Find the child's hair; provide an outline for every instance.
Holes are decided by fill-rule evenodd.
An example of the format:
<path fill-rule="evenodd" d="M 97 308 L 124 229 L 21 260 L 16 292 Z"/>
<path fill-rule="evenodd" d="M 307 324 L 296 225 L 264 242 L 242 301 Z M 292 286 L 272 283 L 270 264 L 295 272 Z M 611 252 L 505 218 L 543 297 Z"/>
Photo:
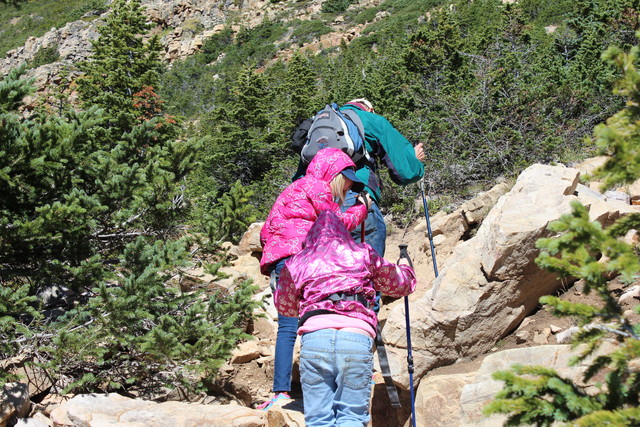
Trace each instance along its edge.
<path fill-rule="evenodd" d="M 346 191 L 344 191 L 345 181 L 345 177 L 340 173 L 335 176 L 332 180 L 330 184 L 332 193 L 334 199 L 338 205 L 343 205 L 345 201 Z"/>

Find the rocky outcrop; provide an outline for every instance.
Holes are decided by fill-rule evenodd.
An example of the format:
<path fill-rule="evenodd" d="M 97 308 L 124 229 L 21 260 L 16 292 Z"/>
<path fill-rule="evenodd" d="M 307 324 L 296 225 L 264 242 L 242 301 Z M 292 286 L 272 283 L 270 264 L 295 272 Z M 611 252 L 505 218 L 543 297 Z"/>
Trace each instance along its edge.
<path fill-rule="evenodd" d="M 492 379 L 493 372 L 509 369 L 513 364 L 532 365 L 540 365 L 557 370 L 560 375 L 577 383 L 581 383 L 581 378 L 587 366 L 586 361 L 570 368 L 569 361 L 575 354 L 569 345 L 551 345 L 501 351 L 487 356 L 477 371 L 463 374 L 429 376 L 421 382 L 416 394 L 417 426 L 423 427 L 440 426 L 483 426 L 490 427 L 504 424 L 507 416 L 497 415 L 486 417 L 482 415 L 482 408 L 492 401 L 497 393 L 503 386 L 502 382 Z"/>
<path fill-rule="evenodd" d="M 499 339 L 515 329 L 525 317 L 535 309 L 541 296 L 554 293 L 564 284 L 553 274 L 539 268 L 535 263 L 538 252 L 535 244 L 538 239 L 549 235 L 548 224 L 571 210 L 570 203 L 586 197 L 587 187 L 579 187 L 579 170 L 562 166 L 534 165 L 522 172 L 513 188 L 498 200 L 472 238 L 457 245 L 452 254 L 443 264 L 439 277 L 430 285 L 421 281 L 421 288 L 411 299 L 411 330 L 416 378 L 436 367 L 450 364 L 460 359 L 488 352 Z M 409 379 L 403 364 L 406 353 L 406 335 L 404 306 L 400 300 L 391 307 L 382 335 L 388 344 L 392 370 L 398 383 L 407 388 Z M 608 213 L 597 217 L 611 219 L 623 212 L 640 212 L 640 208 L 627 205 L 623 209 L 616 203 L 605 201 L 602 209 Z"/>
<path fill-rule="evenodd" d="M 315 0 L 302 7 L 293 7 L 285 2 L 272 2 L 268 0 L 246 0 L 242 2 L 212 2 L 208 0 L 143 0 L 142 4 L 152 26 L 149 36 L 158 35 L 164 50 L 160 55 L 168 64 L 196 53 L 208 38 L 221 31 L 232 21 L 231 29 L 235 34 L 242 28 L 253 28 L 267 19 L 292 19 L 307 20 L 314 19 L 320 11 L 323 1 Z M 41 37 L 30 37 L 23 46 L 9 51 L 4 58 L 0 59 L 0 74 L 5 75 L 12 69 L 22 64 L 31 62 L 42 49 L 55 49 L 60 57 L 57 61 L 28 71 L 28 77 L 33 77 L 39 93 L 44 92 L 46 88 L 59 83 L 61 71 L 71 72 L 69 77 L 73 79 L 78 75 L 73 69 L 72 64 L 88 59 L 91 53 L 91 43 L 98 38 L 98 27 L 104 23 L 108 12 L 98 17 L 87 16 L 80 20 L 68 23 L 63 28 L 53 28 Z M 339 45 L 344 41 L 349 42 L 358 36 L 365 25 L 363 24 L 346 28 L 340 16 L 333 23 L 334 31 L 298 48 L 314 52 Z M 382 0 L 364 0 L 350 7 L 373 7 Z M 293 48 L 285 48 L 276 54 L 276 58 L 289 58 L 293 52 Z M 375 18 L 383 17 L 383 13 Z"/>
<path fill-rule="evenodd" d="M 233 404 L 221 405 L 202 405 L 180 402 L 168 402 L 158 403 L 136 399 L 132 399 L 116 394 L 101 395 L 91 394 L 76 396 L 61 405 L 53 411 L 51 418 L 56 425 L 91 426 L 123 425 L 153 427 L 170 426 L 174 427 L 199 425 L 213 427 L 224 427 L 228 426 L 249 427 L 267 426 L 264 412 Z"/>
<path fill-rule="evenodd" d="M 71 22 L 59 29 L 53 28 L 43 36 L 39 38 L 29 37 L 23 46 L 8 52 L 4 59 L 0 60 L 0 74 L 5 75 L 12 69 L 23 63 L 27 63 L 33 60 L 40 49 L 55 48 L 59 56 L 59 62 L 56 67 L 47 67 L 46 73 L 34 72 L 35 75 L 54 75 L 58 73 L 62 66 L 72 64 L 86 59 L 91 51 L 91 42 L 98 37 L 97 27 L 103 20 L 95 20 L 90 22 L 78 21 Z M 48 81 L 44 81 L 38 84 L 51 83 Z"/>
<path fill-rule="evenodd" d="M 159 35 L 165 49 L 163 56 L 169 62 L 193 54 L 202 44 L 203 40 L 222 29 L 230 13 L 238 8 L 233 6 L 223 10 L 218 2 L 212 2 L 205 0 L 172 0 L 168 1 L 152 0 L 143 0 L 142 4 L 145 9 L 151 23 L 155 25 L 149 35 Z M 98 38 L 97 28 L 103 23 L 108 12 L 95 19 L 70 22 L 60 29 L 53 28 L 40 38 L 30 37 L 23 46 L 8 52 L 5 58 L 0 61 L 0 73 L 5 74 L 22 63 L 29 63 L 42 48 L 56 47 L 60 58 L 55 67 L 56 71 L 80 61 L 86 60 L 91 52 L 91 42 Z M 34 75 L 40 75 L 39 70 L 33 70 Z"/>

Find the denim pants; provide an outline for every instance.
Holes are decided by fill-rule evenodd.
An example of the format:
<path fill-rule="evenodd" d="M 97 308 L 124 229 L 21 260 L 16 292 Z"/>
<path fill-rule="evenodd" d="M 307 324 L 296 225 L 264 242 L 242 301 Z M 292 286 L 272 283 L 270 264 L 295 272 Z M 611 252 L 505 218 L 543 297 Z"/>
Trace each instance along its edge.
<path fill-rule="evenodd" d="M 322 329 L 302 335 L 300 359 L 305 421 L 307 427 L 328 426 L 366 426 L 370 419 L 369 408 L 373 367 L 372 338 L 366 335 L 333 329 Z"/>
<path fill-rule="evenodd" d="M 293 359 L 294 348 L 297 335 L 298 317 L 286 317 L 278 314 L 278 328 L 276 340 L 274 365 L 273 388 L 273 392 L 291 391 L 291 383 Z M 282 269 L 287 258 L 281 260 L 277 263 L 272 271 L 272 279 L 271 281 L 272 291 L 275 291 L 279 274 Z"/>
<path fill-rule="evenodd" d="M 373 202 L 365 222 L 365 242 L 372 246 L 380 256 L 384 256 L 386 243 L 386 226 L 381 212 L 377 204 Z M 358 194 L 352 191 L 348 191 L 342 209 L 344 211 L 355 204 Z M 361 227 L 359 226 L 351 232 L 352 235 L 357 242 L 361 242 Z"/>

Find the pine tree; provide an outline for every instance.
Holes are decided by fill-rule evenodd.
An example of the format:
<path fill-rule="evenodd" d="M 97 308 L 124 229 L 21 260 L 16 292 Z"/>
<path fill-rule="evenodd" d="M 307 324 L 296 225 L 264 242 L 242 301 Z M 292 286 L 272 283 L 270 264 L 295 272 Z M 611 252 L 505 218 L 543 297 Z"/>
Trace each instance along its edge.
<path fill-rule="evenodd" d="M 235 181 L 239 179 L 244 186 L 261 178 L 277 164 L 284 151 L 281 137 L 272 126 L 271 120 L 276 113 L 270 107 L 271 93 L 265 82 L 264 76 L 250 67 L 245 67 L 238 75 L 231 90 L 229 100 L 218 106 L 203 122 L 203 132 L 211 137 L 212 141 L 208 144 L 203 163 L 204 173 L 212 177 L 214 182 L 209 190 L 217 197 L 229 190 Z"/>
<path fill-rule="evenodd" d="M 553 315 L 575 317 L 582 328 L 572 339 L 572 345 L 580 351 L 573 364 L 592 358 L 583 378 L 584 382 L 596 392 L 562 377 L 554 370 L 538 366 L 529 367 L 515 366 L 510 370 L 496 373 L 493 377 L 506 383 L 494 402 L 486 406 L 485 413 L 509 413 L 508 425 L 528 424 L 551 425 L 555 422 L 565 422 L 580 426 L 621 425 L 638 425 L 640 421 L 640 372 L 637 362 L 640 357 L 640 325 L 632 323 L 622 309 L 618 300 L 608 287 L 608 279 L 618 273 L 622 282 L 627 285 L 637 280 L 640 275 L 640 264 L 637 248 L 619 239 L 628 231 L 640 227 L 640 214 L 627 215 L 605 230 L 596 222 L 589 222 L 588 209 L 576 202 L 571 213 L 550 225 L 551 230 L 560 233 L 559 237 L 539 240 L 538 245 L 542 251 L 537 260 L 538 264 L 563 276 L 569 276 L 584 280 L 586 293 L 593 292 L 603 301 L 598 307 L 568 302 L 552 296 L 542 297 L 540 301 L 551 308 Z M 636 45 L 628 54 L 616 48 L 610 48 L 603 57 L 621 70 L 624 76 L 617 82 L 615 92 L 627 98 L 628 106 L 594 129 L 594 135 L 601 152 L 610 156 L 606 164 L 592 175 L 603 180 L 606 188 L 640 179 L 640 110 L 637 103 L 640 98 L 640 74 L 635 68 L 640 50 Z M 615 349 L 609 352 L 601 350 L 604 342 L 615 343 Z M 598 374 L 604 377 L 603 383 L 593 383 Z M 635 306 L 636 313 L 640 313 L 640 306 Z"/>
<path fill-rule="evenodd" d="M 139 32 L 144 28 L 138 2 L 117 1 L 101 38 L 95 44 L 97 60 L 86 62 L 82 88 L 83 110 L 78 111 L 61 102 L 55 112 L 38 107 L 28 119 L 17 111 L 25 95 L 34 91 L 29 81 L 20 78 L 25 68 L 13 71 L 0 81 L 0 298 L 0 360 L 20 354 L 33 357 L 54 379 L 63 374 L 70 380 L 69 391 L 119 390 L 157 390 L 163 386 L 202 387 L 205 379 L 210 381 L 239 339 L 247 338 L 244 327 L 258 303 L 250 299 L 256 287 L 247 282 L 238 284 L 235 294 L 207 296 L 198 291 L 184 293 L 168 279 L 178 276 L 187 260 L 186 242 L 175 240 L 190 205 L 184 187 L 199 145 L 195 140 L 180 140 L 181 124 L 163 113 L 163 103 L 149 85 L 154 84 L 158 63 L 153 50 L 141 45 Z M 66 296 L 45 311 L 37 292 L 57 284 Z M 241 218 L 236 218 L 226 228 L 235 233 Z M 0 383 L 16 378 L 3 371 Z"/>
<path fill-rule="evenodd" d="M 213 211 L 205 217 L 205 225 L 211 240 L 216 240 L 220 243 L 227 241 L 238 242 L 248 227 L 256 220 L 255 209 L 250 203 L 253 195 L 252 191 L 245 188 L 238 179 L 230 190 L 222 196 L 220 202 Z"/>
<path fill-rule="evenodd" d="M 288 113 L 284 119 L 287 122 L 291 123 L 292 126 L 297 125 L 315 113 L 315 110 L 319 108 L 316 91 L 316 81 L 317 79 L 312 70 L 308 59 L 298 50 L 292 57 L 287 65 L 285 81 L 283 88 L 284 92 L 288 95 Z"/>
<path fill-rule="evenodd" d="M 58 331 L 50 346 L 45 348 L 51 359 L 47 366 L 53 376 L 64 375 L 74 380 L 65 389 L 77 391 L 113 390 L 126 393 L 133 389 L 152 391 L 168 386 L 181 388 L 186 394 L 204 388 L 204 384 L 214 379 L 220 366 L 228 358 L 240 339 L 249 339 L 244 326 L 261 303 L 250 299 L 257 288 L 248 281 L 240 282 L 232 295 L 217 293 L 208 297 L 198 290 L 186 293 L 173 286 L 166 286 L 169 279 L 177 273 L 176 267 L 187 263 L 187 254 L 184 242 L 155 242 L 152 246 L 139 237 L 125 248 L 118 283 L 102 283 L 85 306 L 70 311 L 56 325 Z"/>
<path fill-rule="evenodd" d="M 465 59 L 462 54 L 463 41 L 460 26 L 452 11 L 441 11 L 432 18 L 430 24 L 423 29 L 410 36 L 408 46 L 404 54 L 407 70 L 424 75 L 430 75 L 442 85 L 442 90 L 452 90 L 460 87 L 465 78 Z"/>
<path fill-rule="evenodd" d="M 85 73 L 77 80 L 80 97 L 86 105 L 94 105 L 103 108 L 117 125 L 126 131 L 140 114 L 133 101 L 135 94 L 158 87 L 159 76 L 162 66 L 159 58 L 160 46 L 157 36 L 153 36 L 145 43 L 143 39 L 150 27 L 141 7 L 140 0 L 115 0 L 111 6 L 111 11 L 104 26 L 99 28 L 100 37 L 93 43 L 93 53 L 89 60 L 78 65 L 79 69 Z"/>

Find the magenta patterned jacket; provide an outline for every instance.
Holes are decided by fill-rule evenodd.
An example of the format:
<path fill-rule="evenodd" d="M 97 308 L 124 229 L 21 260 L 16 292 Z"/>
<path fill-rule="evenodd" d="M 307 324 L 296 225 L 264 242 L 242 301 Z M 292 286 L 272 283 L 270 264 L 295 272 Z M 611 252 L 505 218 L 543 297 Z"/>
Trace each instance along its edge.
<path fill-rule="evenodd" d="M 326 148 L 319 151 L 310 163 L 305 176 L 293 182 L 278 196 L 261 230 L 260 238 L 263 251 L 260 263 L 261 272 L 266 275 L 270 275 L 270 269 L 277 261 L 294 254 L 301 250 L 303 241 L 321 211 L 329 210 L 338 215 L 348 229 L 352 230 L 366 218 L 367 210 L 365 205 L 357 203 L 342 214 L 339 206 L 333 199 L 329 182 L 344 169 L 355 166 L 349 156 L 337 148 Z"/>
<path fill-rule="evenodd" d="M 387 261 L 378 255 L 372 247 L 366 243 L 356 243 L 340 220 L 332 212 L 323 212 L 309 232 L 304 244 L 304 249 L 287 260 L 282 270 L 274 296 L 275 306 L 281 315 L 289 317 L 304 317 L 309 311 L 320 310 L 346 315 L 366 321 L 375 329 L 377 325 L 377 317 L 373 310 L 366 308 L 357 301 L 339 301 L 335 302 L 325 299 L 335 293 L 360 294 L 366 297 L 372 308 L 374 302 L 376 289 L 384 295 L 395 297 L 406 296 L 415 290 L 416 278 L 413 269 L 406 265 L 397 265 Z"/>

